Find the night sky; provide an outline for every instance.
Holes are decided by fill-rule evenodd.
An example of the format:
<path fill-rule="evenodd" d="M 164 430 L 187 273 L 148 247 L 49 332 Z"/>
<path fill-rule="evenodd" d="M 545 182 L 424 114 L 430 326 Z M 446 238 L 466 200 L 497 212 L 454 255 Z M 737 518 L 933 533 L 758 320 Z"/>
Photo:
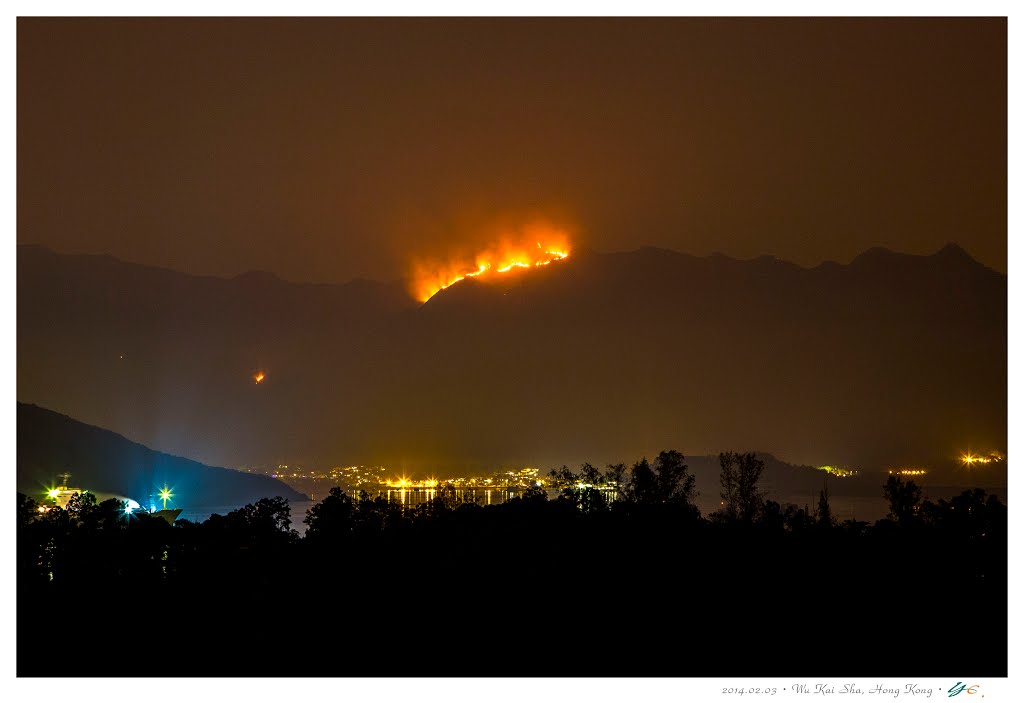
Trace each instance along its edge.
<path fill-rule="evenodd" d="M 830 259 L 846 262 L 871 245 L 927 254 L 954 240 L 982 263 L 1006 271 L 1006 21 L 1002 19 L 628 19 L 270 19 L 19 19 L 18 24 L 18 240 L 69 253 L 101 253 L 196 274 L 230 275 L 263 269 L 295 281 L 340 282 L 359 277 L 389 280 L 408 275 L 413 259 L 486 245 L 506 223 L 541 217 L 572 232 L 574 246 L 614 252 L 652 245 L 700 255 L 719 252 L 742 258 L 768 253 L 809 266 Z"/>

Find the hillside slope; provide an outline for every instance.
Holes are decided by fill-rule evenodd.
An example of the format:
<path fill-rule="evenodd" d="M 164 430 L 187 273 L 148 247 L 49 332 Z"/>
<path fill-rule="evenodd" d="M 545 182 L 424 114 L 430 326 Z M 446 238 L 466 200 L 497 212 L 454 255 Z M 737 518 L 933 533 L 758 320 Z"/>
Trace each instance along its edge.
<path fill-rule="evenodd" d="M 87 425 L 60 414 L 36 406 L 19 403 L 17 423 L 17 490 L 38 500 L 48 487 L 53 486 L 58 475 L 66 471 L 72 473 L 72 485 L 100 494 L 110 494 L 132 498 L 146 506 L 149 496 L 165 486 L 172 489 L 174 506 L 183 507 L 242 505 L 265 497 L 281 496 L 291 501 L 307 500 L 305 496 L 273 478 L 205 465 L 191 460 L 155 451 L 107 430 Z"/>

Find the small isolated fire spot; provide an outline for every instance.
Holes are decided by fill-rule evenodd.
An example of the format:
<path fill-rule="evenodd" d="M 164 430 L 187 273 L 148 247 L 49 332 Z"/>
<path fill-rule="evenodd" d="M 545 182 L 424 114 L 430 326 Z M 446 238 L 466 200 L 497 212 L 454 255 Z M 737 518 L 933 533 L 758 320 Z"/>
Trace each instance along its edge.
<path fill-rule="evenodd" d="M 259 385 L 265 378 L 264 372 L 260 371 L 253 375 L 253 379 L 255 384 Z"/>

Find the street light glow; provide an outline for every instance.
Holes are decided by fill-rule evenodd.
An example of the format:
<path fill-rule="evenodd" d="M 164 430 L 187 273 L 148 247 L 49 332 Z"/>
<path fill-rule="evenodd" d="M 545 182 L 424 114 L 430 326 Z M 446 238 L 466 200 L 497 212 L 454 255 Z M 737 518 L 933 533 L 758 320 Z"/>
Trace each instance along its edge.
<path fill-rule="evenodd" d="M 988 456 L 971 453 L 973 452 L 969 449 L 959 457 L 963 466 L 970 468 L 975 464 L 987 464 L 997 459 L 995 457 L 1000 455 L 994 453 Z"/>

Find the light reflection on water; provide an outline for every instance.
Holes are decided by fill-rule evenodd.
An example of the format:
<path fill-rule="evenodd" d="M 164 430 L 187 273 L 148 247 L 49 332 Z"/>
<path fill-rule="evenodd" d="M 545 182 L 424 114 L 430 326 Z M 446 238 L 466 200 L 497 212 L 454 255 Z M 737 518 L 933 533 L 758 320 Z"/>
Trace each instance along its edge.
<path fill-rule="evenodd" d="M 521 495 L 524 489 L 516 488 L 474 488 L 470 489 L 455 489 L 454 494 L 454 503 L 476 503 L 483 505 L 499 504 Z M 371 498 L 381 494 L 389 500 L 394 500 L 406 507 L 411 507 L 433 499 L 437 494 L 437 489 L 390 489 L 371 494 Z M 558 496 L 558 491 L 548 490 L 548 498 L 553 499 Z"/>

